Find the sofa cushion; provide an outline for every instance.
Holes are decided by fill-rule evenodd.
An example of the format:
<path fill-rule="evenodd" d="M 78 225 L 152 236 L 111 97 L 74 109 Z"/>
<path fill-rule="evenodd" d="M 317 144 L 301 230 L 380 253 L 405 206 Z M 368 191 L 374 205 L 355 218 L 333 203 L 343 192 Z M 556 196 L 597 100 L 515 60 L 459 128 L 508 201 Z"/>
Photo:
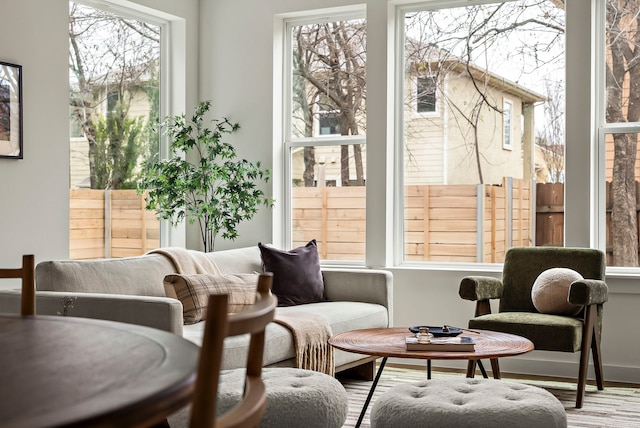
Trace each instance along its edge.
<path fill-rule="evenodd" d="M 384 306 L 376 304 L 357 302 L 321 302 L 297 306 L 281 307 L 276 310 L 284 313 L 297 312 L 316 314 L 326 317 L 334 335 L 347 331 L 356 329 L 388 327 L 388 311 Z M 264 366 L 270 365 L 290 367 L 295 366 L 295 349 L 292 335 L 288 329 L 280 324 L 272 322 L 267 325 L 264 355 Z M 240 367 L 247 355 L 248 336 L 239 336 L 226 339 L 223 361 L 223 369 L 230 369 Z M 183 334 L 185 338 L 201 346 L 205 322 L 191 325 L 185 325 Z M 335 363 L 336 367 L 361 359 L 364 355 L 335 350 Z"/>
<path fill-rule="evenodd" d="M 252 273 L 261 272 L 262 270 L 260 251 L 257 245 L 253 246 L 223 250 L 218 250 L 206 254 L 216 263 L 221 273 Z"/>
<path fill-rule="evenodd" d="M 167 274 L 176 273 L 175 267 L 168 258 L 158 254 L 143 256 L 96 260 L 78 260 L 44 261 L 37 264 L 35 271 L 37 291 L 78 292 L 166 297 L 163 285 L 163 279 Z"/>
<path fill-rule="evenodd" d="M 287 251 L 278 249 L 270 245 L 259 243 L 263 267 L 264 272 L 273 272 L 272 293 L 278 297 L 278 306 L 291 306 L 300 304 L 313 303 L 324 300 L 324 287 L 316 241 L 312 240 L 304 246 Z"/>
<path fill-rule="evenodd" d="M 213 294 L 229 294 L 228 306 L 230 312 L 236 312 L 241 310 L 245 305 L 249 305 L 255 302 L 258 274 L 225 274 L 221 275 L 205 274 L 172 274 L 166 276 L 164 280 L 166 290 L 175 292 L 175 297 L 183 304 L 183 320 L 185 324 L 193 324 L 205 319 L 206 315 L 209 296 Z"/>
<path fill-rule="evenodd" d="M 544 350 L 570 352 L 579 352 L 582 338 L 583 321 L 578 318 L 556 315 L 522 312 L 501 312 L 479 316 L 469 320 L 468 326 L 472 329 L 491 330 L 522 336 L 532 341 L 536 350 Z"/>

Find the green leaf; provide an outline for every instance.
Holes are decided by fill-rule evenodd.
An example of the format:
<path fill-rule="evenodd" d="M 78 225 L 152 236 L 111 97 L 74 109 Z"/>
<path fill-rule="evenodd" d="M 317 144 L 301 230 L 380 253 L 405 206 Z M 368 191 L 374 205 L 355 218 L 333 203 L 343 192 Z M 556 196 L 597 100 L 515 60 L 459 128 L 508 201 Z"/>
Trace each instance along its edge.
<path fill-rule="evenodd" d="M 252 163 L 245 159 L 238 159 L 235 147 L 222 141 L 223 135 L 234 133 L 240 129 L 239 124 L 233 123 L 226 118 L 211 120 L 212 129 L 202 124 L 211 107 L 211 101 L 202 101 L 188 121 L 185 115 L 164 118 L 159 124 L 170 139 L 170 153 L 168 159 L 153 158 L 143 169 L 143 174 L 138 184 L 139 192 L 147 191 L 146 208 L 155 210 L 158 218 L 169 221 L 174 225 L 185 219 L 190 223 L 198 222 L 205 251 L 212 251 L 217 236 L 233 240 L 238 237 L 237 227 L 240 222 L 251 219 L 257 212 L 259 206 L 272 207 L 275 202 L 256 186 L 259 182 L 267 183 L 271 173 L 269 169 L 262 170 L 260 162 Z"/>

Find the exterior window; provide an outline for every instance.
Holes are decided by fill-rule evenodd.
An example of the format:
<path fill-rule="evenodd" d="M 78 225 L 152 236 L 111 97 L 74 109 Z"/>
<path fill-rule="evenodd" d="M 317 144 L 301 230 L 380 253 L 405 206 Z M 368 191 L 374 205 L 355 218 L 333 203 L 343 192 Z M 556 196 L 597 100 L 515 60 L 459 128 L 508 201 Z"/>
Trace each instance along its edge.
<path fill-rule="evenodd" d="M 142 16 L 133 11 L 125 16 L 101 4 L 88 2 L 84 4 L 69 2 L 69 8 L 70 164 L 71 205 L 70 210 L 70 259 L 83 259 L 140 255 L 153 248 L 160 246 L 159 223 L 152 212 L 144 211 L 143 196 L 136 193 L 136 186 L 143 162 L 159 152 L 159 137 L 155 128 L 160 112 L 160 92 L 161 44 L 165 22 L 147 15 Z"/>
<path fill-rule="evenodd" d="M 398 120 L 401 130 L 398 151 L 402 156 L 399 168 L 403 206 L 397 210 L 403 233 L 398 234 L 403 262 L 502 262 L 508 247 L 535 245 L 535 189 L 533 172 L 546 166 L 534 139 L 536 130 L 545 128 L 544 104 L 554 96 L 547 88 L 564 88 L 564 4 L 551 0 L 520 0 L 504 2 L 455 1 L 426 3 L 399 6 L 398 25 L 404 30 L 396 45 L 403 62 L 395 67 L 397 80 L 402 83 L 402 104 L 395 109 L 403 116 Z M 438 115 L 414 114 L 437 111 Z M 564 142 L 553 136 L 553 140 L 562 146 Z"/>
<path fill-rule="evenodd" d="M 74 112 L 72 108 L 70 108 L 70 114 L 69 118 L 70 122 L 70 138 L 83 138 L 84 136 L 80 120 L 79 119 L 80 115 Z"/>
<path fill-rule="evenodd" d="M 508 149 L 512 149 L 512 134 L 513 112 L 513 105 L 511 101 L 504 100 L 503 105 L 503 148 Z"/>
<path fill-rule="evenodd" d="M 318 127 L 319 135 L 340 135 L 340 112 L 320 112 L 318 116 Z"/>
<path fill-rule="evenodd" d="M 416 80 L 416 109 L 418 113 L 432 113 L 436 112 L 436 81 L 434 76 L 428 76 L 426 77 L 418 77 Z"/>
<path fill-rule="evenodd" d="M 605 223 L 604 232 L 598 236 L 599 247 L 607 249 L 607 265 L 619 267 L 640 267 L 638 252 L 638 184 L 640 180 L 640 154 L 638 150 L 638 144 L 640 132 L 640 112 L 637 107 L 640 96 L 640 71 L 634 65 L 640 58 L 640 54 L 637 49 L 638 25 L 637 15 L 640 8 L 640 1 L 636 0 L 624 1 L 612 0 L 599 3 L 602 13 L 606 14 L 605 27 L 598 29 L 605 48 L 603 57 L 599 59 L 605 74 L 600 77 L 601 92 L 605 94 L 605 101 L 601 107 L 600 119 L 602 131 L 599 135 L 600 155 L 604 157 L 604 172 L 599 178 L 601 184 L 600 188 L 605 190 L 605 194 L 601 196 L 600 217 Z"/>
<path fill-rule="evenodd" d="M 316 19 L 308 17 L 299 22 L 294 19 L 285 23 L 286 80 L 283 110 L 285 121 L 284 147 L 287 153 L 285 172 L 290 179 L 288 190 L 288 223 L 285 228 L 286 240 L 292 248 L 316 238 L 321 260 L 363 262 L 365 258 L 366 190 L 365 140 L 366 60 L 366 24 L 363 11 L 346 14 L 325 13 Z"/>
<path fill-rule="evenodd" d="M 111 91 L 107 93 L 106 102 L 107 100 L 106 115 L 107 118 L 115 118 L 117 114 L 117 110 L 121 104 L 121 100 L 120 95 L 118 91 Z"/>

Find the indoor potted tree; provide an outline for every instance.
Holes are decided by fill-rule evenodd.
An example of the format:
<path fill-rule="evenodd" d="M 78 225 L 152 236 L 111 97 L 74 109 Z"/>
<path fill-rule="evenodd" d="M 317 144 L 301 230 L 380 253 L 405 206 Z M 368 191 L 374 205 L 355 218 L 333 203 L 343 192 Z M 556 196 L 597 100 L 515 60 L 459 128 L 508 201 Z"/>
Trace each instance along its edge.
<path fill-rule="evenodd" d="M 268 182 L 271 170 L 261 168 L 260 162 L 252 163 L 245 159 L 239 159 L 233 146 L 222 141 L 222 136 L 239 130 L 239 124 L 230 122 L 227 118 L 211 120 L 211 129 L 204 124 L 205 116 L 211 106 L 210 100 L 199 103 L 190 121 L 185 115 L 166 117 L 159 125 L 170 139 L 169 155 L 167 159 L 156 157 L 145 164 L 142 178 L 138 184 L 138 192 L 147 192 L 146 209 L 155 210 L 159 219 L 170 221 L 173 226 L 185 219 L 190 223 L 198 222 L 204 251 L 213 251 L 216 237 L 220 235 L 224 238 L 233 240 L 238 237 L 237 226 L 241 221 L 251 219 L 261 205 L 271 207 L 274 203 L 256 186 L 258 182 Z"/>

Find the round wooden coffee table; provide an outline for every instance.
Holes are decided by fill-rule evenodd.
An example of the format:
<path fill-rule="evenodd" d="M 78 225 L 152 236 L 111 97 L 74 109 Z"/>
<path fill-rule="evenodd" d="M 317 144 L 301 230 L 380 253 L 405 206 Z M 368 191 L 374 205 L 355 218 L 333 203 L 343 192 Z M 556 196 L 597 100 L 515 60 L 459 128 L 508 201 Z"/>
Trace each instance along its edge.
<path fill-rule="evenodd" d="M 462 336 L 471 337 L 475 343 L 475 351 L 471 352 L 455 351 L 451 352 L 417 351 L 409 351 L 405 349 L 405 337 L 414 335 L 406 328 L 380 328 L 356 330 L 345 332 L 332 337 L 329 342 L 333 347 L 345 351 L 373 356 L 422 359 L 431 360 L 435 359 L 450 360 L 476 360 L 497 358 L 522 354 L 534 350 L 533 343 L 528 339 L 511 334 L 482 330 L 463 330 Z"/>
<path fill-rule="evenodd" d="M 430 378 L 430 360 L 466 360 L 470 362 L 467 371 L 467 377 L 473 377 L 475 370 L 475 363 L 483 359 L 495 360 L 502 357 L 519 355 L 534 350 L 534 345 L 530 340 L 516 335 L 484 330 L 470 330 L 464 329 L 461 335 L 471 337 L 475 343 L 475 350 L 471 352 L 457 351 L 411 351 L 405 349 L 405 337 L 413 335 L 408 328 L 380 328 L 355 330 L 342 333 L 330 338 L 329 342 L 334 348 L 349 352 L 381 357 L 383 358 L 358 420 L 356 427 L 360 425 L 388 358 L 407 358 L 428 360 L 428 373 Z M 500 375 L 497 365 L 492 364 L 494 378 L 499 379 Z M 487 377 L 486 373 L 480 363 L 483 376 Z"/>

